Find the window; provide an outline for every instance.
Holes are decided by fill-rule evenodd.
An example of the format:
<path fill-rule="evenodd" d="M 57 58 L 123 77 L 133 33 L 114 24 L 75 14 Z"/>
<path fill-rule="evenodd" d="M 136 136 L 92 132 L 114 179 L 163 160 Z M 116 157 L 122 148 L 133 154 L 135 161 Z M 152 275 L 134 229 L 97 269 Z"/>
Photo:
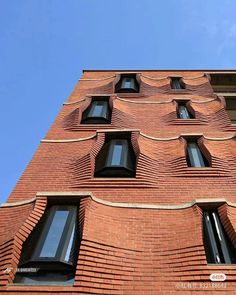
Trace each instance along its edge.
<path fill-rule="evenodd" d="M 232 124 L 236 124 L 236 96 L 234 97 L 225 97 L 226 105 L 226 110 L 230 119 Z"/>
<path fill-rule="evenodd" d="M 187 106 L 186 102 L 178 102 L 177 112 L 178 118 L 183 119 L 192 119 L 193 117 L 192 113 L 189 111 Z"/>
<path fill-rule="evenodd" d="M 113 135 L 107 136 L 106 142 L 99 153 L 96 159 L 95 168 L 95 177 L 135 177 L 135 169 L 136 161 L 135 156 L 130 140 L 127 136 L 118 136 L 118 138 L 114 138 L 115 134 Z"/>
<path fill-rule="evenodd" d="M 122 74 L 120 79 L 118 83 L 117 82 L 115 92 L 118 93 L 138 93 L 139 91 L 139 85 L 137 81 L 136 76 L 135 74 Z"/>
<path fill-rule="evenodd" d="M 217 92 L 226 92 L 224 93 L 231 92 L 236 92 L 236 73 L 212 73 L 211 75 L 210 73 L 211 80 L 210 82 L 214 91 Z"/>
<path fill-rule="evenodd" d="M 209 165 L 208 161 L 207 160 L 200 149 L 197 143 L 197 141 L 198 140 L 195 139 L 187 141 L 187 163 L 189 167 L 197 167 L 195 168 L 204 167 L 208 167 Z"/>
<path fill-rule="evenodd" d="M 171 88 L 174 89 L 183 89 L 185 88 L 182 82 L 181 83 L 181 78 L 177 77 L 172 77 L 171 80 Z"/>
<path fill-rule="evenodd" d="M 109 97 L 95 97 L 97 98 L 93 98 L 91 103 L 89 107 L 83 112 L 81 123 L 84 124 L 109 124 L 111 119 L 111 111 L 109 107 Z"/>
<path fill-rule="evenodd" d="M 35 284 L 72 284 L 74 277 L 76 264 L 78 244 L 77 221 L 77 206 L 57 205 L 59 206 L 54 205 L 47 210 L 45 215 L 28 238 L 24 244 L 17 273 L 15 279 L 14 283 Z"/>
<path fill-rule="evenodd" d="M 236 263 L 236 258 L 235 251 L 234 247 L 232 243 L 229 239 L 220 220 L 219 216 L 216 210 L 203 211 L 203 224 L 204 236 L 203 234 L 205 250 L 208 263 L 224 264 L 231 264 Z"/>

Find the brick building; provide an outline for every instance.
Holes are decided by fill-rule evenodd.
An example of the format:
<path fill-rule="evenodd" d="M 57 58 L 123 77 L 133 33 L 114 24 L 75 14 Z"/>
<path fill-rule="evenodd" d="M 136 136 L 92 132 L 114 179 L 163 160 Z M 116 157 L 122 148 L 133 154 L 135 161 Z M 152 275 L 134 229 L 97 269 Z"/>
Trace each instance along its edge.
<path fill-rule="evenodd" d="M 129 294 L 135 295 L 162 294 L 233 294 L 236 287 L 236 139 L 236 71 L 84 71 L 83 75 L 63 107 L 7 201 L 0 208 L 0 292 L 7 294 Z"/>

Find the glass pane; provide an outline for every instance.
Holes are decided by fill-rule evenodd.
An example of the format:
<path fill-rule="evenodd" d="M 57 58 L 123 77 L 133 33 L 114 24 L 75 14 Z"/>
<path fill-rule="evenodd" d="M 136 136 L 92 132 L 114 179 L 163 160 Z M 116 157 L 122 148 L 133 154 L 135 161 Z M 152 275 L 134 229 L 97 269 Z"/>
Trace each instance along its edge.
<path fill-rule="evenodd" d="M 221 262 L 219 253 L 216 240 L 215 238 L 214 231 L 212 225 L 211 218 L 211 214 L 207 212 L 205 212 L 203 213 L 204 229 L 204 244 L 206 252 L 207 259 L 209 263 L 219 263 Z"/>
<path fill-rule="evenodd" d="M 179 117 L 183 119 L 189 119 L 190 117 L 187 109 L 186 106 L 182 105 L 180 105 L 179 108 Z"/>
<path fill-rule="evenodd" d="M 112 165 L 120 165 L 121 163 L 122 150 L 123 148 L 122 144 L 115 144 L 113 147 L 112 157 L 111 164 Z"/>
<path fill-rule="evenodd" d="M 39 257 L 55 257 L 56 255 L 57 249 L 60 242 L 65 225 L 69 214 L 69 210 L 65 211 L 60 210 L 62 211 L 56 211 L 53 218 L 51 225 L 46 237 L 41 251 Z"/>
<path fill-rule="evenodd" d="M 74 239 L 75 230 L 75 226 L 74 224 L 73 229 L 71 233 L 70 239 L 67 249 L 65 257 L 65 261 L 69 262 L 71 252 Z"/>
<path fill-rule="evenodd" d="M 178 78 L 173 78 L 172 81 L 172 88 L 175 89 L 181 89 L 181 87 L 180 82 Z"/>
<path fill-rule="evenodd" d="M 124 81 L 123 87 L 126 88 L 131 88 L 132 84 L 131 86 L 131 78 L 125 78 Z"/>
<path fill-rule="evenodd" d="M 103 104 L 97 105 L 99 104 L 96 104 L 93 109 L 92 114 L 93 117 L 101 117 L 103 112 L 103 106 L 104 108 Z"/>
<path fill-rule="evenodd" d="M 190 158 L 192 168 L 193 167 L 201 167 L 205 166 L 204 163 L 201 153 L 196 143 L 189 143 L 188 146 L 188 150 Z"/>

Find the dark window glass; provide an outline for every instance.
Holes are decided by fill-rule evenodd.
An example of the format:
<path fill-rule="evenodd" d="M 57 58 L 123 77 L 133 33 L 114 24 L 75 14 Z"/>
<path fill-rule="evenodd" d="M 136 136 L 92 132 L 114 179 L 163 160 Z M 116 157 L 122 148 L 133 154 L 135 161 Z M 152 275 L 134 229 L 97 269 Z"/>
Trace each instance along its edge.
<path fill-rule="evenodd" d="M 101 103 L 103 102 L 98 102 L 96 105 L 93 101 L 93 110 L 91 112 L 91 117 L 101 117 L 103 115 L 103 111 L 105 110 L 107 106 L 107 102 Z"/>
<path fill-rule="evenodd" d="M 60 206 L 53 206 L 48 209 L 45 216 L 37 226 L 24 244 L 18 269 L 15 279 L 15 283 L 34 284 L 40 284 L 71 283 L 73 279 L 75 271 L 78 246 L 78 232 L 76 224 L 77 216 L 77 206 Z"/>
<path fill-rule="evenodd" d="M 43 258 L 50 257 L 55 257 L 64 230 L 69 213 L 69 211 L 67 210 L 58 210 L 54 212 L 54 215 L 51 224 L 43 242 L 42 248 L 40 251 L 39 256 L 40 258 L 45 257 Z"/>
<path fill-rule="evenodd" d="M 181 82 L 181 78 L 176 77 L 172 77 L 174 78 L 171 78 L 171 88 L 174 89 L 184 89 L 183 84 Z"/>
<path fill-rule="evenodd" d="M 117 93 L 135 93 L 139 92 L 139 85 L 136 79 L 136 75 L 121 75 L 120 81 L 117 83 L 115 91 Z"/>
<path fill-rule="evenodd" d="M 189 141 L 188 143 L 187 141 L 187 162 L 189 167 L 204 167 L 209 166 L 207 161 L 203 154 L 202 153 L 197 143 L 193 141 Z"/>
<path fill-rule="evenodd" d="M 112 146 L 111 166 L 112 166 L 120 165 L 121 164 L 122 156 L 123 145 L 121 142 L 120 144 L 116 143 Z"/>
<path fill-rule="evenodd" d="M 94 98 L 91 103 L 89 107 L 83 112 L 81 123 L 84 124 L 106 124 L 110 123 L 111 117 L 111 112 L 109 106 L 109 100 L 108 96 L 107 98 L 99 97 L 101 98 Z"/>
<path fill-rule="evenodd" d="M 225 97 L 226 105 L 226 109 L 229 117 L 231 121 L 231 123 L 236 124 L 236 97 Z"/>
<path fill-rule="evenodd" d="M 178 105 L 178 118 L 183 119 L 189 119 L 193 118 L 192 114 L 189 112 L 187 107 L 186 104 L 181 104 L 183 103 L 179 104 Z"/>
<path fill-rule="evenodd" d="M 219 264 L 223 263 L 228 264 L 236 263 L 236 259 L 235 250 L 232 243 L 227 236 L 223 226 L 218 215 L 217 211 L 203 211 L 203 218 L 204 240 L 205 250 L 208 263 L 215 263 Z"/>
<path fill-rule="evenodd" d="M 132 86 L 133 83 L 134 85 L 134 78 L 123 78 L 123 85 L 121 85 L 125 88 L 131 88 Z"/>
<path fill-rule="evenodd" d="M 95 177 L 131 177 L 135 176 L 135 167 L 136 161 L 134 152 L 131 144 L 129 139 L 108 139 L 99 153 L 96 159 L 95 168 Z"/>

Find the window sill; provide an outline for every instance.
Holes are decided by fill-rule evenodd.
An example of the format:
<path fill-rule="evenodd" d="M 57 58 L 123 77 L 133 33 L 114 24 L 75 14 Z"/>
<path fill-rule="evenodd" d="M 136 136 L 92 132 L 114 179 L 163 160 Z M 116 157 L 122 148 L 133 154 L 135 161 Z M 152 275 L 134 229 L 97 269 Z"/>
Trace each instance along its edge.
<path fill-rule="evenodd" d="M 148 179 L 142 179 L 135 177 L 106 177 L 102 176 L 104 177 L 95 177 L 91 179 L 91 181 L 87 182 L 89 183 L 84 185 L 88 186 L 88 185 L 92 188 L 96 187 L 97 188 L 99 187 L 104 188 L 104 186 L 107 188 L 115 188 L 119 189 L 120 188 L 122 189 L 126 187 L 138 188 L 140 187 L 144 188 L 145 187 L 150 187 L 150 180 Z"/>
<path fill-rule="evenodd" d="M 83 127 L 83 126 L 88 127 L 92 127 L 103 126 L 106 125 L 104 126 L 109 126 L 112 124 L 110 123 L 91 123 L 93 124 L 87 123 L 81 123 L 77 126 L 80 127 L 78 126 Z"/>
<path fill-rule="evenodd" d="M 207 266 L 211 266 L 209 267 L 217 269 L 221 268 L 224 269 L 222 268 L 227 269 L 236 269 L 236 264 L 221 264 L 207 263 Z"/>
<path fill-rule="evenodd" d="M 187 93 L 191 90 L 185 89 L 170 89 L 170 93 L 179 93 L 177 92 L 181 93 L 185 93 L 186 92 Z"/>
<path fill-rule="evenodd" d="M 177 171 L 173 171 L 174 176 L 177 177 L 229 177 L 230 175 L 228 171 L 229 170 L 225 170 L 213 167 L 185 167 L 187 168 L 182 168 L 182 169 Z"/>
<path fill-rule="evenodd" d="M 193 124 L 193 125 L 197 124 L 204 125 L 208 123 L 207 121 L 204 121 L 197 118 L 184 119 L 180 118 L 176 118 L 174 119 L 169 123 L 174 124 L 178 124 L 185 125 L 183 124 L 189 125 Z"/>
<path fill-rule="evenodd" d="M 75 290 L 73 285 L 63 284 L 53 284 L 43 285 L 37 284 L 39 285 L 27 284 L 23 284 L 17 283 L 13 284 L 14 283 L 6 285 L 8 291 L 26 291 L 24 290 L 31 291 L 55 291 L 59 292 L 64 291 L 69 291 L 71 292 Z"/>
<path fill-rule="evenodd" d="M 122 181 L 120 180 L 125 181 L 123 180 L 131 181 L 135 181 L 138 179 L 135 177 L 108 177 L 110 176 L 104 177 L 105 176 L 101 177 L 97 176 L 99 177 L 94 177 L 93 180 L 98 180 L 96 179 L 103 181 L 113 180 L 114 181 Z"/>
<path fill-rule="evenodd" d="M 122 98 L 142 98 L 147 96 L 142 93 L 115 93 L 116 96 Z"/>

